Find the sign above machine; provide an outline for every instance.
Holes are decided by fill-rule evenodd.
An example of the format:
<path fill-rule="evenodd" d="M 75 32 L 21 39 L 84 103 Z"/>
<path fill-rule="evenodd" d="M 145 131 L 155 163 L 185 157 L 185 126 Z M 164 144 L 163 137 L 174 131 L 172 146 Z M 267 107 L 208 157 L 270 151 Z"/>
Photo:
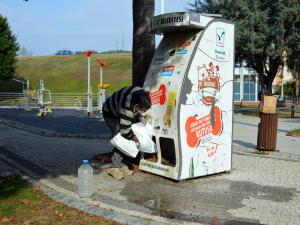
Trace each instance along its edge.
<path fill-rule="evenodd" d="M 151 23 L 151 28 L 150 26 L 151 33 L 160 34 L 173 33 L 181 31 L 188 31 L 199 30 L 204 29 L 204 25 L 200 22 L 200 15 L 196 13 L 178 12 L 174 13 L 169 13 L 156 16 L 152 18 Z"/>

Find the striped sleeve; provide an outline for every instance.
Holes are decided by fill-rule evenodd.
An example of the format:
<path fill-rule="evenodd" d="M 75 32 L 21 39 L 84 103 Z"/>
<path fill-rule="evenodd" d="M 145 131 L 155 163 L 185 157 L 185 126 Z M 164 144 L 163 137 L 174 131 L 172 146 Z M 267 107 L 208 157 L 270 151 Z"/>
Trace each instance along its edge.
<path fill-rule="evenodd" d="M 131 126 L 133 122 L 134 115 L 132 111 L 126 108 L 120 108 L 120 132 L 123 137 L 127 139 L 131 139 L 134 135 L 133 130 L 132 132 Z"/>

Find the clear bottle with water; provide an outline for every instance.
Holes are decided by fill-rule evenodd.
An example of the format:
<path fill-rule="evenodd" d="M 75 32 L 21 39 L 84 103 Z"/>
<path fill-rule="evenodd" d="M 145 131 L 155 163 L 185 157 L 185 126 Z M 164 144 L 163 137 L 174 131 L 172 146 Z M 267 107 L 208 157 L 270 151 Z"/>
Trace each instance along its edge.
<path fill-rule="evenodd" d="M 89 197 L 93 195 L 93 168 L 89 165 L 89 161 L 87 160 L 83 160 L 81 165 L 78 170 L 78 190 L 79 196 L 84 197 Z"/>

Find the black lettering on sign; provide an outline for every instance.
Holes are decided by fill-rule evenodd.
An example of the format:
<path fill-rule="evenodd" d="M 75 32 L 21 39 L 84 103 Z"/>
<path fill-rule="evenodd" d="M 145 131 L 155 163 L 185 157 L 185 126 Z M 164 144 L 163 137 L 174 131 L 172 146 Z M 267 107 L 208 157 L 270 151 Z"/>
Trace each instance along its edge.
<path fill-rule="evenodd" d="M 173 17 L 162 18 L 160 21 L 160 23 L 161 25 L 166 24 L 176 23 L 183 22 L 183 15 L 179 16 Z"/>

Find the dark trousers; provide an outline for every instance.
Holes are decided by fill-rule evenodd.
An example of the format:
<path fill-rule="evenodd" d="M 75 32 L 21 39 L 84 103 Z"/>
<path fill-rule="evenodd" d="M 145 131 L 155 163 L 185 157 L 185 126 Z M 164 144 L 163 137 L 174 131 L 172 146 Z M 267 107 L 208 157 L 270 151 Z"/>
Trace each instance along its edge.
<path fill-rule="evenodd" d="M 120 131 L 120 119 L 118 118 L 113 117 L 109 115 L 104 111 L 103 112 L 103 117 L 105 122 L 107 126 L 111 129 L 113 136 L 117 135 Z M 123 162 L 125 155 L 115 147 L 113 149 L 112 162 L 111 167 L 114 168 L 120 168 L 125 166 L 125 164 Z"/>

